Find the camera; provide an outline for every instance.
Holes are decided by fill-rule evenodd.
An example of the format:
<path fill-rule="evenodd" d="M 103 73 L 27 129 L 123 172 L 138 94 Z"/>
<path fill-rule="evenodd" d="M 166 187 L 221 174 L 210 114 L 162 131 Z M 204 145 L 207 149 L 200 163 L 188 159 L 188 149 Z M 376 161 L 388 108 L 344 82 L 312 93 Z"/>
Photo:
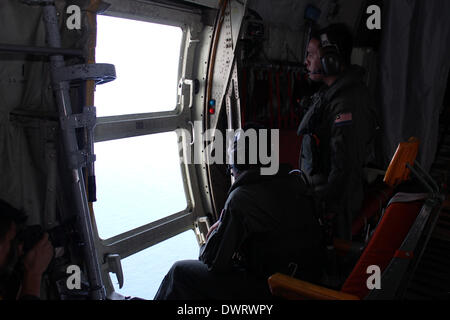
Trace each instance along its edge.
<path fill-rule="evenodd" d="M 31 225 L 26 227 L 19 233 L 17 237 L 19 241 L 19 243 L 23 243 L 23 252 L 26 253 L 30 251 L 42 238 L 45 232 L 47 232 L 49 236 L 49 240 L 55 248 L 58 247 L 63 247 L 65 244 L 65 234 L 64 229 L 60 226 L 58 226 L 46 231 L 39 225 Z"/>

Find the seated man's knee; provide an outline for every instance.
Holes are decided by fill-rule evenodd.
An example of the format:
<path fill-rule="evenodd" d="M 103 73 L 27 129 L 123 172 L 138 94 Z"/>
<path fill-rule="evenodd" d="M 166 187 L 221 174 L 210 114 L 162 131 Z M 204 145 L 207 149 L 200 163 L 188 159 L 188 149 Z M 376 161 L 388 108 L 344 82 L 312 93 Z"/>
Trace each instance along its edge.
<path fill-rule="evenodd" d="M 187 277 L 187 276 L 191 276 L 196 273 L 197 270 L 198 272 L 198 268 L 202 268 L 203 263 L 197 260 L 181 260 L 183 261 L 178 261 L 173 264 L 169 272 L 174 280 L 175 281 L 185 281 Z"/>
<path fill-rule="evenodd" d="M 169 272 L 172 276 L 174 279 L 178 279 L 180 276 L 180 275 L 182 276 L 184 268 L 184 261 L 178 261 L 174 263 L 169 271 Z"/>

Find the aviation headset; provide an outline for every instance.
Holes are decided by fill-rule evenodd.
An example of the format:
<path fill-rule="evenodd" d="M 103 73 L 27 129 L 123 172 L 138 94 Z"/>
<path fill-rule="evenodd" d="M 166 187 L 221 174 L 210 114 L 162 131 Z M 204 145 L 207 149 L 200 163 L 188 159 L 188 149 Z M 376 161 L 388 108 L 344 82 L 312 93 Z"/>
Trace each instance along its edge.
<path fill-rule="evenodd" d="M 268 130 L 264 126 L 257 123 L 251 123 L 246 124 L 242 130 L 238 130 L 234 136 L 233 141 L 230 145 L 227 151 L 229 159 L 232 159 L 230 164 L 227 167 L 227 173 L 231 175 L 231 169 L 233 168 L 241 172 L 249 169 L 263 167 L 266 165 L 261 163 L 259 158 L 258 158 L 254 164 L 249 163 L 250 159 L 250 149 L 249 142 L 245 142 L 245 136 L 244 132 L 250 129 L 255 130 L 257 135 L 257 141 L 256 146 L 257 154 L 259 157 L 260 140 L 261 139 L 259 130 L 265 129 Z M 271 150 L 271 139 L 269 134 L 266 143 L 267 150 Z M 243 152 L 244 159 L 244 163 L 239 163 L 238 156 L 239 152 Z"/>
<path fill-rule="evenodd" d="M 332 76 L 339 74 L 341 72 L 341 68 L 343 64 L 341 53 L 337 44 L 330 42 L 327 33 L 320 33 L 320 58 L 323 71 L 323 75 Z"/>

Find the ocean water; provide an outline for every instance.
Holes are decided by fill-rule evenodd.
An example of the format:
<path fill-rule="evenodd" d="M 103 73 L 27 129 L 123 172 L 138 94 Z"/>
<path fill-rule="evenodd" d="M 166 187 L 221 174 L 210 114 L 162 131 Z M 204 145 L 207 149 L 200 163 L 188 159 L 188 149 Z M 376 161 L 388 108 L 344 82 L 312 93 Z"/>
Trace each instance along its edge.
<path fill-rule="evenodd" d="M 97 185 L 97 200 L 94 204 L 94 212 L 99 235 L 103 240 L 186 209 L 187 203 L 181 173 L 177 137 L 174 132 L 162 133 L 96 143 L 94 147 L 97 158 L 95 165 Z M 183 31 L 178 27 L 99 15 L 97 19 L 96 63 L 114 63 L 116 71 L 116 80 L 96 87 L 95 102 L 98 117 L 166 111 L 174 110 L 177 102 L 178 69 L 180 62 L 180 51 Z M 164 276 L 175 261 L 187 259 L 197 259 L 199 248 L 194 231 L 188 231 L 124 259 L 121 261 L 124 275 L 124 286 L 119 290 L 115 274 L 110 275 L 115 288 L 120 294 L 148 299 L 153 298 Z"/>
<path fill-rule="evenodd" d="M 178 155 L 177 138 L 175 132 L 166 133 L 95 143 L 96 159 L 97 200 L 94 204 L 94 212 L 99 235 L 103 240 L 157 220 L 185 209 L 187 205 L 186 196 L 182 180 L 181 171 Z M 195 234 L 192 229 L 126 258 L 121 261 L 124 275 L 124 288 L 119 288 L 115 274 L 109 274 L 117 292 L 127 296 L 135 296 L 146 299 L 153 298 L 164 276 L 176 260 L 198 259 L 199 247 Z"/>
<path fill-rule="evenodd" d="M 145 299 L 153 299 L 164 277 L 174 262 L 181 260 L 194 260 L 198 259 L 199 247 L 193 230 L 189 230 L 185 232 L 158 244 L 122 260 L 122 266 L 124 274 L 124 286 L 120 290 L 115 274 L 109 274 L 116 292 L 126 296 L 133 296 Z"/>

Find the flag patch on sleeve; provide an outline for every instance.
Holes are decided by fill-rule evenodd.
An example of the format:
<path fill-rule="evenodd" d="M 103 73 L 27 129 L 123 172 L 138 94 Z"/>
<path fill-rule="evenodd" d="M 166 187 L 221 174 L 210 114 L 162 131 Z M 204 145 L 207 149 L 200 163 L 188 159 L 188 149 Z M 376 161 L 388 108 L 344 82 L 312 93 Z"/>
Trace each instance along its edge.
<path fill-rule="evenodd" d="M 347 125 L 352 123 L 352 113 L 341 113 L 343 114 L 338 114 L 335 119 L 334 123 L 336 126 Z"/>

